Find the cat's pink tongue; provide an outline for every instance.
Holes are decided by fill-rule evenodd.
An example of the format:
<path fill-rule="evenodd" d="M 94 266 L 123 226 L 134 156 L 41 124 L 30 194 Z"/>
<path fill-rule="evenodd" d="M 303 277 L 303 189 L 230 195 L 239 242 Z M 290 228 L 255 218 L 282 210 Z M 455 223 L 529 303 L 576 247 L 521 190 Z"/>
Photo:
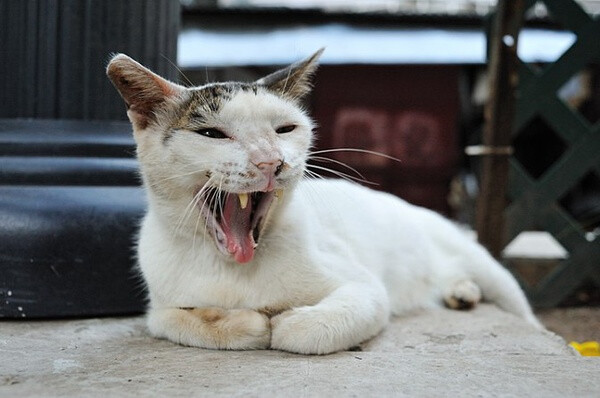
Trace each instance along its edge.
<path fill-rule="evenodd" d="M 252 260 L 254 253 L 254 241 L 251 235 L 251 219 L 252 207 L 250 203 L 243 210 L 236 194 L 230 194 L 226 197 L 223 213 L 222 229 L 227 239 L 227 249 L 229 253 L 233 255 L 235 260 L 239 263 L 246 263 Z"/>

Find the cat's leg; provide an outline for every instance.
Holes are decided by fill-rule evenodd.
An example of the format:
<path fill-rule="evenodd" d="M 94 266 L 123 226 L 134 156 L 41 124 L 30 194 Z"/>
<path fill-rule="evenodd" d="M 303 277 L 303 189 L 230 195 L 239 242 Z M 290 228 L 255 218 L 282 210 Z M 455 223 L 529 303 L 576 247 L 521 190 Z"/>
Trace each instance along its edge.
<path fill-rule="evenodd" d="M 152 335 L 159 338 L 164 338 L 183 345 L 215 349 L 245 350 L 250 349 L 264 349 L 269 347 L 270 339 L 270 326 L 269 319 L 264 315 L 252 310 L 244 309 L 237 309 L 229 310 L 210 307 L 212 308 L 155 308 L 149 310 L 147 318 L 148 327 Z"/>
<path fill-rule="evenodd" d="M 444 301 L 447 307 L 458 310 L 469 309 L 473 308 L 478 303 L 481 301 L 482 295 L 481 290 L 477 284 L 472 281 L 467 279 L 464 279 L 452 284 L 444 295 Z"/>
<path fill-rule="evenodd" d="M 325 354 L 347 349 L 357 345 L 379 333 L 388 322 L 390 313 L 388 296 L 383 287 L 356 283 L 351 283 L 338 288 L 316 305 L 294 308 L 272 318 L 271 323 L 272 331 L 271 348 L 303 354 Z"/>

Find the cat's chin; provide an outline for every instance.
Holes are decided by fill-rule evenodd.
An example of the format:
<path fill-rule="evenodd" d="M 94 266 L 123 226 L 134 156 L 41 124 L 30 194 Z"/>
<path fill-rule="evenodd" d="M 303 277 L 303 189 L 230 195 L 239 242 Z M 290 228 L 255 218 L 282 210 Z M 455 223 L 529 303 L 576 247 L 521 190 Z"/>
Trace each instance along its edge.
<path fill-rule="evenodd" d="M 282 196 L 282 190 L 264 192 L 232 193 L 220 190 L 216 188 L 209 188 L 202 194 L 203 200 L 199 201 L 200 210 L 206 224 L 207 230 L 212 237 L 219 251 L 225 255 L 231 257 L 240 264 L 251 262 L 255 252 L 276 199 Z"/>

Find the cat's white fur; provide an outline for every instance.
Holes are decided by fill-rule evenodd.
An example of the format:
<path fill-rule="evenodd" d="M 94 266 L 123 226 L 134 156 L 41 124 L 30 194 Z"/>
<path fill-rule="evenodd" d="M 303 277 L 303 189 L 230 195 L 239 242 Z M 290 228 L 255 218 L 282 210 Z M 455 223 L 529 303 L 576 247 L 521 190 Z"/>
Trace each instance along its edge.
<path fill-rule="evenodd" d="M 187 131 L 175 131 L 168 143 L 164 143 L 165 121 L 174 119 L 167 110 L 154 111 L 157 120 L 144 125 L 134 107 L 130 108 L 149 205 L 141 230 L 138 245 L 139 264 L 149 291 L 148 328 L 153 335 L 186 345 L 224 349 L 246 349 L 269 348 L 308 354 L 324 354 L 350 348 L 378 334 L 388 322 L 391 315 L 448 305 L 475 304 L 482 297 L 540 327 L 514 278 L 481 247 L 441 216 L 431 211 L 411 205 L 396 197 L 343 181 L 302 179 L 312 139 L 312 122 L 292 98 L 260 87 L 257 91 L 241 90 L 226 101 L 209 122 L 229 133 L 230 139 L 222 140 L 203 137 Z M 208 183 L 230 192 L 260 191 L 267 188 L 266 174 L 257 173 L 254 179 L 246 176 L 258 163 L 271 159 L 285 159 L 286 169 L 275 178 L 275 189 L 282 189 L 284 194 L 276 199 L 253 259 L 248 264 L 239 264 L 218 249 L 200 214 L 200 204 L 194 203 L 194 188 Z M 178 106 L 186 97 L 186 89 L 161 80 L 160 84 L 168 85 L 166 108 Z M 135 62 L 119 54 L 108 67 L 112 81 L 125 72 L 110 69 L 120 62 Z M 293 124 L 297 129 L 287 134 L 274 134 L 280 124 Z M 134 63 L 124 69 L 142 67 Z"/>

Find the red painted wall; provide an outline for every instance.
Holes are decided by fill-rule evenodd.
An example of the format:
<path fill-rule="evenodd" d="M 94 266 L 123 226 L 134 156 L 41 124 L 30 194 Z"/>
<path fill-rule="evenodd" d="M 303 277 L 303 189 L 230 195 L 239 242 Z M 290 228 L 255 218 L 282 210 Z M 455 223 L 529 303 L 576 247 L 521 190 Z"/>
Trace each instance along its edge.
<path fill-rule="evenodd" d="M 375 188 L 394 193 L 410 202 L 428 207 L 446 214 L 449 210 L 446 199 L 450 180 L 456 172 L 459 155 L 458 125 L 459 109 L 458 79 L 459 66 L 426 66 L 418 65 L 384 66 L 361 65 L 349 66 L 325 66 L 319 69 L 313 97 L 313 113 L 319 125 L 317 149 L 353 147 L 381 152 L 400 159 L 400 163 L 372 155 L 348 152 L 327 155 L 355 167 L 370 180 L 379 184 Z"/>

